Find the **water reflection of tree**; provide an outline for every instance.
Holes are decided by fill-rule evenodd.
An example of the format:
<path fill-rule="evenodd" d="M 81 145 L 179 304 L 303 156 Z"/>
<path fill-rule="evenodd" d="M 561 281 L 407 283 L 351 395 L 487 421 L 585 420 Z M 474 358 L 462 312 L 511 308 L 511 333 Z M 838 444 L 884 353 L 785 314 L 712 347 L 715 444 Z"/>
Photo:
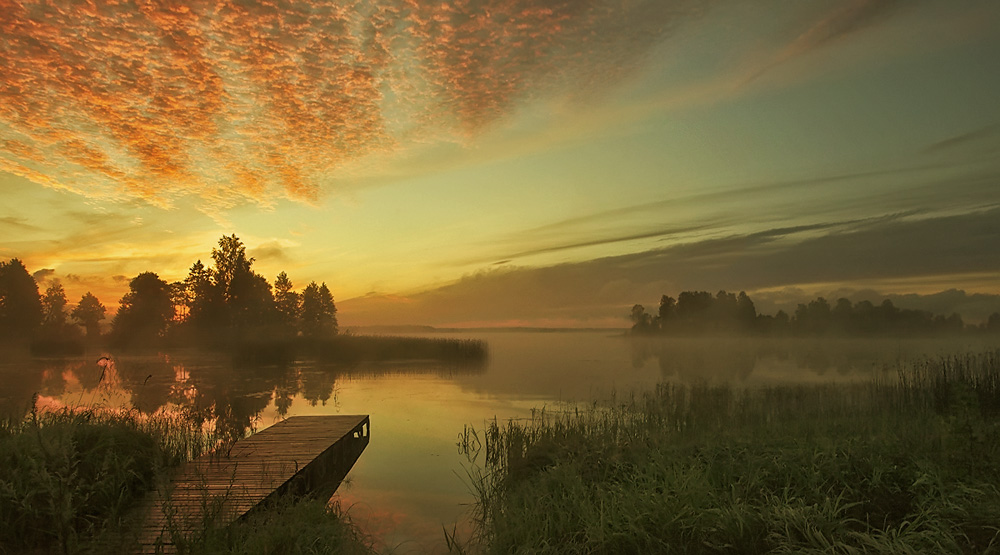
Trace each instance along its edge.
<path fill-rule="evenodd" d="M 675 377 L 684 381 L 701 380 L 733 381 L 747 379 L 756 368 L 790 360 L 804 374 L 824 376 L 832 371 L 841 376 L 867 375 L 877 366 L 945 351 L 954 345 L 946 340 L 936 344 L 925 339 L 895 340 L 843 338 L 753 338 L 736 336 L 732 337 L 655 338 L 633 338 L 631 342 L 632 365 L 638 368 L 652 360 L 656 362 L 664 378 Z"/>
<path fill-rule="evenodd" d="M 116 364 L 124 387 L 129 391 L 132 405 L 143 413 L 153 413 L 168 404 L 171 400 L 171 384 L 174 376 L 173 367 L 167 360 L 158 357 L 142 359 L 134 364 Z"/>
<path fill-rule="evenodd" d="M 297 373 L 291 370 L 282 372 L 274 387 L 273 400 L 278 417 L 285 417 L 292 405 L 294 396 L 300 391 Z"/>
<path fill-rule="evenodd" d="M 753 371 L 757 358 L 757 351 L 753 344 L 741 339 L 719 339 L 710 341 L 686 342 L 670 346 L 662 345 L 655 353 L 663 377 L 675 375 L 683 381 L 712 380 L 745 380 Z"/>
<path fill-rule="evenodd" d="M 24 366 L 8 365 L 0 367 L 0 379 L 9 386 L 0 392 L 0 409 L 16 418 L 27 413 L 33 393 L 56 397 L 71 405 L 88 402 L 102 407 L 121 402 L 144 413 L 172 411 L 199 422 L 213 424 L 221 438 L 239 439 L 255 428 L 263 412 L 272 402 L 279 417 L 289 414 L 295 402 L 306 402 L 313 406 L 337 404 L 337 381 L 348 376 L 374 377 L 405 373 L 449 375 L 483 372 L 486 364 L 396 363 L 350 365 L 301 362 L 268 366 L 242 365 L 229 357 L 181 352 L 178 353 L 114 358 L 45 361 L 26 358 Z M 72 375 L 85 393 L 101 392 L 101 398 L 71 395 L 67 378 Z"/>
<path fill-rule="evenodd" d="M 75 364 L 71 371 L 84 391 L 91 391 L 98 387 L 101 382 L 104 368 L 101 366 L 89 360 L 84 360 Z"/>
<path fill-rule="evenodd" d="M 39 361 L 25 360 L 17 363 L 0 366 L 0 382 L 3 386 L 0 390 L 0 418 L 18 419 L 29 411 L 33 394 L 41 390 L 44 373 L 43 364 Z"/>
<path fill-rule="evenodd" d="M 333 368 L 320 369 L 314 368 L 305 368 L 300 371 L 301 388 L 300 392 L 305 400 L 312 406 L 316 406 L 321 403 L 325 407 L 332 397 L 335 400 L 334 390 L 337 373 Z"/>

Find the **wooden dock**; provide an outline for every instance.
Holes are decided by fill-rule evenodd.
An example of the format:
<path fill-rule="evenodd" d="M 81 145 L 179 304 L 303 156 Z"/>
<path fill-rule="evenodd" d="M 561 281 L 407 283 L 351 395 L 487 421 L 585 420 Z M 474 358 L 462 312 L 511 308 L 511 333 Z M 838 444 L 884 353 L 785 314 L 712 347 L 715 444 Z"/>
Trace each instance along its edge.
<path fill-rule="evenodd" d="M 148 508 L 140 538 L 143 553 L 170 552 L 175 550 L 175 541 L 182 541 L 186 532 L 203 529 L 208 521 L 214 527 L 223 527 L 288 494 L 329 499 L 369 443 L 370 424 L 368 415 L 291 417 L 234 444 L 230 451 L 207 454 L 185 464 L 163 489 L 157 492 Z"/>

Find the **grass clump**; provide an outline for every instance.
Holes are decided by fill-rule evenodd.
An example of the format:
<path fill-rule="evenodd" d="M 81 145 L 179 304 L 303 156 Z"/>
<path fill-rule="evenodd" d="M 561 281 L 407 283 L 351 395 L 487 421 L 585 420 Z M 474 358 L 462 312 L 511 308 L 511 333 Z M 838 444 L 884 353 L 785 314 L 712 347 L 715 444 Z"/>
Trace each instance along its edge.
<path fill-rule="evenodd" d="M 782 387 L 738 391 L 728 387 L 662 385 L 646 395 L 561 413 L 539 411 L 529 422 L 489 423 L 482 436 L 483 469 L 473 479 L 477 497 L 477 534 L 484 551 L 492 553 L 862 553 L 1000 553 L 1000 425 L 996 409 L 1000 369 L 1000 352 L 931 361 L 899 370 L 895 376 L 865 384 Z M 469 429 L 464 445 L 475 445 L 480 435 Z"/>
<path fill-rule="evenodd" d="M 199 434 L 180 421 L 164 418 L 157 420 L 139 415 L 137 411 L 73 411 L 66 409 L 53 412 L 31 412 L 25 419 L 0 421 L 0 552 L 20 552 L 32 550 L 67 553 L 88 551 L 94 542 L 107 542 L 125 527 L 131 512 L 145 492 L 154 486 L 158 470 L 173 465 L 200 451 Z"/>
<path fill-rule="evenodd" d="M 286 499 L 267 510 L 241 520 L 227 527 L 209 529 L 201 532 L 195 541 L 178 541 L 175 545 L 179 553 L 188 553 L 194 555 L 223 553 L 243 555 L 315 555 L 335 553 L 345 555 L 363 555 L 375 553 L 374 540 L 361 532 L 338 503 L 328 504 L 322 500 L 308 499 Z"/>

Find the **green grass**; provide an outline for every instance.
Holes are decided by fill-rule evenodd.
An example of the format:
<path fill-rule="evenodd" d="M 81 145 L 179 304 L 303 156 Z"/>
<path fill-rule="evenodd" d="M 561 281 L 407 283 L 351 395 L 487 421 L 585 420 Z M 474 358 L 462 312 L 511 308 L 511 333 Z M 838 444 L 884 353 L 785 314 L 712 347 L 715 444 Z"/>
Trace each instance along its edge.
<path fill-rule="evenodd" d="M 23 419 L 0 421 L 0 552 L 18 552 L 30 550 L 55 551 L 67 553 L 88 551 L 90 542 L 108 543 L 126 527 L 132 511 L 143 494 L 154 486 L 158 472 L 198 453 L 206 446 L 201 434 L 179 419 L 142 417 L 137 411 L 112 412 L 91 410 L 77 411 L 62 410 L 55 412 L 33 412 Z"/>
<path fill-rule="evenodd" d="M 735 390 L 728 387 L 662 385 L 648 394 L 568 412 L 538 412 L 529 422 L 490 423 L 481 433 L 467 428 L 463 447 L 485 458 L 472 480 L 477 494 L 477 542 L 487 553 L 1000 553 L 1000 422 L 1000 352 L 926 361 L 888 373 L 884 378 L 864 384 Z"/>
<path fill-rule="evenodd" d="M 161 414 L 143 415 L 138 411 L 64 410 L 52 412 L 33 412 L 22 419 L 0 421 L 0 553 L 133 553 L 137 546 L 139 509 L 144 497 L 165 480 L 170 469 L 219 445 L 222 439 L 204 433 L 197 420 Z M 371 543 L 336 506 L 309 500 L 289 500 L 229 527 L 215 528 L 209 518 L 199 530 L 170 530 L 181 553 L 372 553 Z"/>
<path fill-rule="evenodd" d="M 374 540 L 360 532 L 337 502 L 329 506 L 325 501 L 305 499 L 288 499 L 262 513 L 225 527 L 200 529 L 186 540 L 175 534 L 176 544 L 180 553 L 189 553 L 194 555 L 224 553 L 245 555 L 320 554 L 362 555 L 375 553 Z"/>

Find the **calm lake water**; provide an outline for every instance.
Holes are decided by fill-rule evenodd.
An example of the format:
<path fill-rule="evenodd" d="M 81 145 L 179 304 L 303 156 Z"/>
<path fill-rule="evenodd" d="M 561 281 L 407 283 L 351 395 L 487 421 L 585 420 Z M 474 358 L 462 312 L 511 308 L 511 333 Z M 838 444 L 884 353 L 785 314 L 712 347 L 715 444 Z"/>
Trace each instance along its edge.
<path fill-rule="evenodd" d="M 114 357 L 113 376 L 96 364 L 94 358 L 0 362 L 0 411 L 9 415 L 24 411 L 37 391 L 40 406 L 126 406 L 149 412 L 160 410 L 192 410 L 219 417 L 221 425 L 239 432 L 263 429 L 289 416 L 323 414 L 370 414 L 372 440 L 337 494 L 356 522 L 396 553 L 445 553 L 443 527 L 467 537 L 472 496 L 466 477 L 471 464 L 456 446 L 465 424 L 481 429 L 486 421 L 530 418 L 533 408 L 560 409 L 573 402 L 588 402 L 646 390 L 663 381 L 694 382 L 703 380 L 732 383 L 735 387 L 867 379 L 880 370 L 916 358 L 996 349 L 1000 339 L 975 337 L 947 340 L 874 340 L 840 339 L 777 341 L 740 338 L 632 339 L 615 332 L 582 332 L 535 332 L 439 333 L 430 336 L 483 339 L 489 344 L 490 357 L 487 363 L 473 367 L 422 363 L 361 365 L 349 368 L 301 362 L 281 367 L 234 367 L 227 359 L 190 353 Z"/>

